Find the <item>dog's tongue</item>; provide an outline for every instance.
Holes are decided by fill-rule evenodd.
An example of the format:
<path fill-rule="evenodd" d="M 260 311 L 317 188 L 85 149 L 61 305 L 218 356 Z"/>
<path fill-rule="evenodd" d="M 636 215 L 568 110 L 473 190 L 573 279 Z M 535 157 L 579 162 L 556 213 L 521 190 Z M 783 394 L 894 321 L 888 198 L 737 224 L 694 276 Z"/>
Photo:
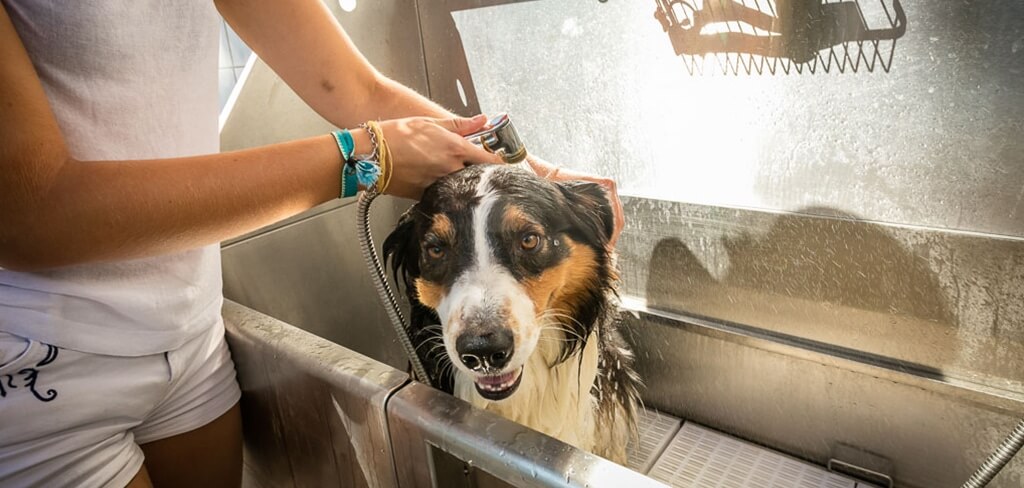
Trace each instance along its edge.
<path fill-rule="evenodd" d="M 513 371 L 508 373 L 500 375 L 478 377 L 476 381 L 478 384 L 490 386 L 497 386 L 508 382 L 514 379 L 518 373 L 518 371 Z"/>

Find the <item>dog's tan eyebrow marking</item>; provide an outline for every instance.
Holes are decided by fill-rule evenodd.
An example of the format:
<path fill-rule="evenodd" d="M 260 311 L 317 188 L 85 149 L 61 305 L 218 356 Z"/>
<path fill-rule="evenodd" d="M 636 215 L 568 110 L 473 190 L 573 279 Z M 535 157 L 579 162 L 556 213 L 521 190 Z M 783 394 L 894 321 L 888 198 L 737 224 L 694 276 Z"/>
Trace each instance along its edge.
<path fill-rule="evenodd" d="M 422 304 L 432 309 L 437 310 L 445 294 L 445 290 L 443 286 L 437 283 L 426 280 L 422 278 L 417 278 L 414 283 L 416 288 L 417 298 Z"/>
<path fill-rule="evenodd" d="M 429 231 L 434 234 L 443 241 L 450 243 L 455 242 L 456 234 L 452 221 L 444 214 L 435 214 L 432 219 L 431 225 Z"/>
<path fill-rule="evenodd" d="M 569 252 L 569 257 L 557 265 L 544 271 L 537 277 L 524 280 L 523 286 L 533 303 L 537 312 L 542 313 L 547 310 L 559 310 L 563 313 L 568 313 L 576 307 L 582 299 L 583 293 L 593 282 L 597 276 L 597 258 L 595 252 L 590 248 L 565 238 L 566 247 Z"/>
<path fill-rule="evenodd" d="M 522 208 L 516 205 L 508 205 L 505 209 L 503 217 L 503 225 L 506 229 L 515 231 L 530 227 L 538 226 L 538 224 L 525 213 Z"/>

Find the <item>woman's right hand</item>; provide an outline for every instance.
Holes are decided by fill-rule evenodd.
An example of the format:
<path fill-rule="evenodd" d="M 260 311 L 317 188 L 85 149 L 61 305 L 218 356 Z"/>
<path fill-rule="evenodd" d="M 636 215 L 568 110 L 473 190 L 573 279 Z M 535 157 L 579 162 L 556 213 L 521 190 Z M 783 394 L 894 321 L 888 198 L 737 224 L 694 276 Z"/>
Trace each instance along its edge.
<path fill-rule="evenodd" d="M 413 117 L 379 122 L 390 149 L 393 163 L 393 175 L 386 194 L 418 200 L 425 189 L 439 178 L 473 163 L 502 163 L 501 158 L 468 141 L 464 136 L 477 132 L 485 126 L 487 119 L 483 114 L 470 118 L 452 118 L 442 119 L 423 117 Z"/>

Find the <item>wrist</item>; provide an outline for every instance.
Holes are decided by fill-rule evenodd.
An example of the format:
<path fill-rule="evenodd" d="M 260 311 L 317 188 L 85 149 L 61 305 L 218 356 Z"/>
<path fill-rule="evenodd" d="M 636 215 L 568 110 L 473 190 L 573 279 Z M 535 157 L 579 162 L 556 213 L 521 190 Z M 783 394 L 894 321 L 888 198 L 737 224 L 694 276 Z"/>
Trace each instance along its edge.
<path fill-rule="evenodd" d="M 373 154 L 373 146 L 368 132 L 365 128 L 359 127 L 361 128 L 351 129 L 350 133 L 352 136 L 354 144 L 353 156 Z"/>

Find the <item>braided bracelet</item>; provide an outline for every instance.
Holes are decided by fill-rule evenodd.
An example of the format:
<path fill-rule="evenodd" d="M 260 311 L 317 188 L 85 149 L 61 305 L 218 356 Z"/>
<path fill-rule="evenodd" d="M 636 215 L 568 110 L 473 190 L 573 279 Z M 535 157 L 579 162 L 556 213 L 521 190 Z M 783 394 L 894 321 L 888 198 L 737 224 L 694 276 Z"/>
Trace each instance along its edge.
<path fill-rule="evenodd" d="M 359 126 L 366 130 L 369 136 L 372 148 L 372 152 L 369 159 L 361 160 L 356 162 L 356 172 L 358 181 L 365 189 L 380 192 L 382 187 L 377 183 L 381 181 L 382 166 L 381 160 L 383 137 L 379 124 L 374 121 L 369 121 Z"/>
<path fill-rule="evenodd" d="M 358 185 L 355 170 L 352 164 L 352 158 L 354 150 L 354 141 L 349 130 L 344 129 L 332 132 L 332 133 L 341 153 L 342 159 L 342 166 L 339 198 L 344 198 L 354 196 L 358 190 Z"/>

